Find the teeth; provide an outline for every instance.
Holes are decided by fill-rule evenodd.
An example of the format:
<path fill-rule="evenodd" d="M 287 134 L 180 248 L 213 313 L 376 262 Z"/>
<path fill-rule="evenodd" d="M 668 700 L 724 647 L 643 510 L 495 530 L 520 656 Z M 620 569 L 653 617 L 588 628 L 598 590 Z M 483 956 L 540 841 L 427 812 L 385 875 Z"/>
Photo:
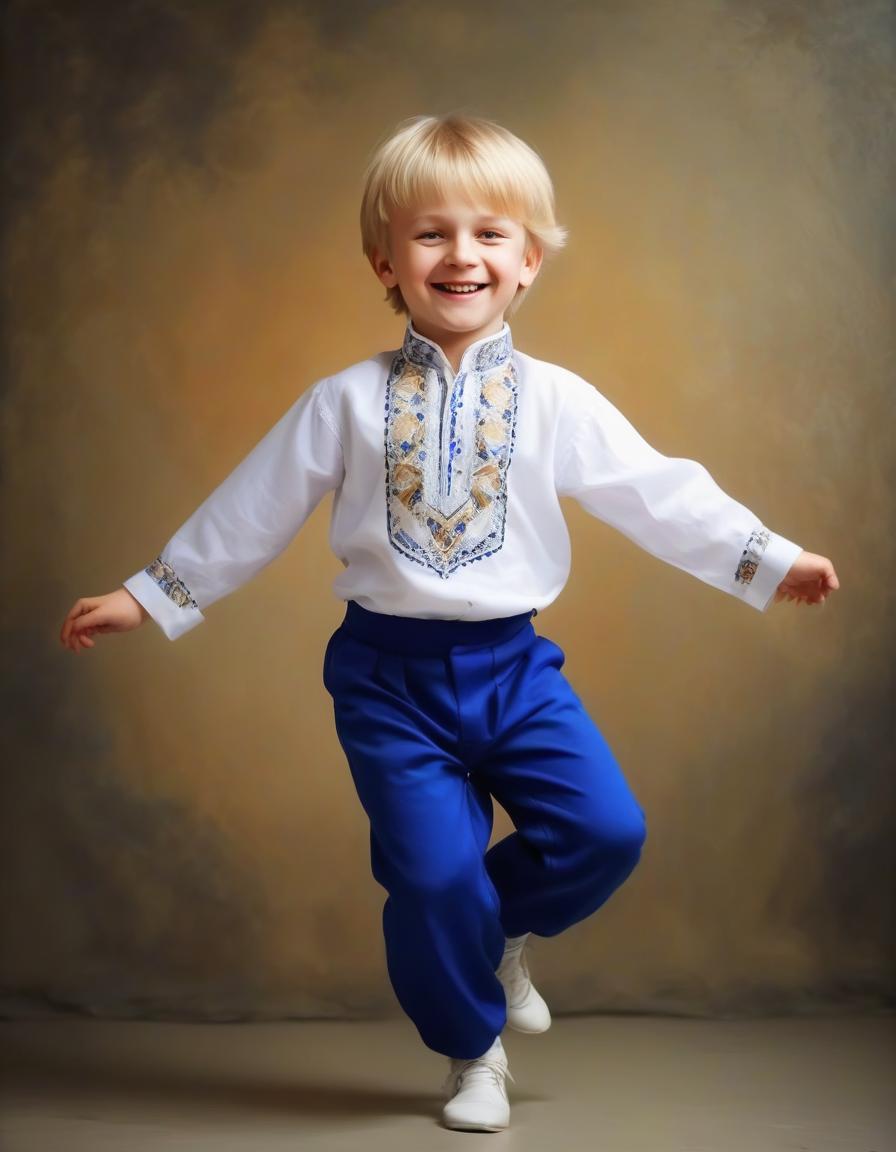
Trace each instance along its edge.
<path fill-rule="evenodd" d="M 438 286 L 451 292 L 462 293 L 469 293 L 478 291 L 480 286 L 476 285 L 454 286 L 446 284 L 443 284 Z"/>

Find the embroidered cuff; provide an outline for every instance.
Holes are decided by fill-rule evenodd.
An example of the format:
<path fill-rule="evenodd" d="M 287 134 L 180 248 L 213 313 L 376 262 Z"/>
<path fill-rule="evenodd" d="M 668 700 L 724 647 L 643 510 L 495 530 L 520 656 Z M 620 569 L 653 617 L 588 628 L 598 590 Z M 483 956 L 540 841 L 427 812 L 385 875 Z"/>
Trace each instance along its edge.
<path fill-rule="evenodd" d="M 138 601 L 170 640 L 174 640 L 202 622 L 204 618 L 195 600 L 182 580 L 178 579 L 172 568 L 159 558 L 152 563 L 141 569 L 123 582 L 125 587 Z"/>
<path fill-rule="evenodd" d="M 770 535 L 769 530 L 763 526 L 752 531 L 743 552 L 735 574 L 735 581 L 742 583 L 751 583 L 763 554 L 768 546 Z"/>
<path fill-rule="evenodd" d="M 179 607 L 186 607 L 199 608 L 197 603 L 182 580 L 178 577 L 171 566 L 158 557 L 145 568 L 146 573 L 152 577 L 165 594 Z"/>

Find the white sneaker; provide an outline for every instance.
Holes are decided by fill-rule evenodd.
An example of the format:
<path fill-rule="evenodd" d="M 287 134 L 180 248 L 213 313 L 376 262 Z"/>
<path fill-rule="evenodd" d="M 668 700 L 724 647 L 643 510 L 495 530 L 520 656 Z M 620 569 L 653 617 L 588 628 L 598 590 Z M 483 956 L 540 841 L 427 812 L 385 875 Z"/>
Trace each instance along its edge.
<path fill-rule="evenodd" d="M 499 1131 L 508 1127 L 510 1113 L 505 1076 L 513 1080 L 501 1040 L 499 1035 L 486 1052 L 474 1059 L 450 1059 L 451 1069 L 444 1083 L 443 1091 L 448 1098 L 442 1113 L 445 1126 L 454 1130 Z"/>
<path fill-rule="evenodd" d="M 504 954 L 496 973 L 504 988 L 507 1005 L 507 1022 L 509 1027 L 525 1033 L 538 1033 L 546 1031 L 551 1026 L 551 1017 L 548 1006 L 532 984 L 523 952 L 529 933 L 519 937 L 507 938 Z"/>

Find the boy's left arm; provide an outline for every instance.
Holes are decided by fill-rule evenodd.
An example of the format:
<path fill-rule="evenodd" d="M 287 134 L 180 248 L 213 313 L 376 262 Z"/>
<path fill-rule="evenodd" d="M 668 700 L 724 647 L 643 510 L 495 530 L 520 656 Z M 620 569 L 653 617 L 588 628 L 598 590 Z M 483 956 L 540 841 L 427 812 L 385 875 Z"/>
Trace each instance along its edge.
<path fill-rule="evenodd" d="M 624 415 L 591 384 L 572 373 L 564 373 L 564 393 L 555 455 L 557 492 L 572 496 L 591 514 L 613 526 L 648 552 L 764 612 L 773 603 L 785 598 L 800 603 L 819 604 L 840 584 L 829 559 L 803 550 L 799 545 L 768 529 L 756 514 L 723 491 L 702 464 L 691 459 L 665 456 L 648 444 Z"/>

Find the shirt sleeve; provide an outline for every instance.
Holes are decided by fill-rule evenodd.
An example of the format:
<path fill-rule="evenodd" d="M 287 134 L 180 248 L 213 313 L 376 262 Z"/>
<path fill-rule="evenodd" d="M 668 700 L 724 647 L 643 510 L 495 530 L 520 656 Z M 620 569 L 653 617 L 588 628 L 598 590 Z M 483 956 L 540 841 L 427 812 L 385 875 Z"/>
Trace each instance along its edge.
<path fill-rule="evenodd" d="M 803 548 L 768 529 L 754 512 L 725 493 L 702 464 L 690 459 L 665 456 L 648 444 L 625 416 L 590 383 L 570 373 L 563 381 L 564 390 L 555 456 L 557 492 L 574 497 L 587 512 L 613 526 L 647 552 L 764 612 L 772 602 L 775 591 Z"/>
<path fill-rule="evenodd" d="M 122 582 L 172 641 L 204 621 L 202 610 L 247 582 L 285 550 L 327 491 L 338 487 L 344 476 L 343 453 L 335 420 L 324 396 L 325 379 L 305 391 L 264 437 L 182 525 L 150 564 Z"/>

